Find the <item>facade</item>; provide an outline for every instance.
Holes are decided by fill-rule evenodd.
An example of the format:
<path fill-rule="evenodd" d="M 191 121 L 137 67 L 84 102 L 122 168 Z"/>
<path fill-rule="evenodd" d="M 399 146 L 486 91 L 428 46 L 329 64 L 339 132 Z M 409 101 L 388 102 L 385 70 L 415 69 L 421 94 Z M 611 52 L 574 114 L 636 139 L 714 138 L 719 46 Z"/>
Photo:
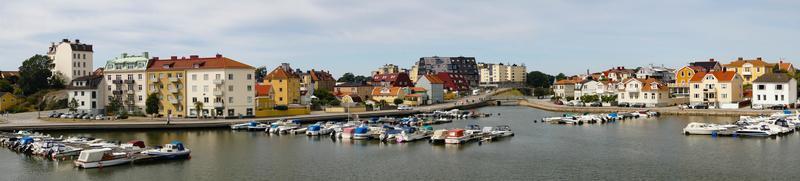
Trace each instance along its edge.
<path fill-rule="evenodd" d="M 604 75 L 608 80 L 616 82 L 620 82 L 629 78 L 635 78 L 635 76 L 636 70 L 631 69 L 627 69 L 624 67 L 614 67 L 614 68 L 607 70 L 603 72 Z"/>
<path fill-rule="evenodd" d="M 644 67 L 639 68 L 635 74 L 637 79 L 648 79 L 653 78 L 663 83 L 672 82 L 674 82 L 676 78 L 675 71 L 675 69 L 669 68 L 662 65 L 663 66 L 655 66 L 651 64 L 650 66 Z"/>
<path fill-rule="evenodd" d="M 396 65 L 392 64 L 386 64 L 380 67 L 376 70 L 372 72 L 372 75 L 389 74 L 394 74 L 399 73 L 401 72 L 400 68 Z"/>
<path fill-rule="evenodd" d="M 313 90 L 318 90 L 333 91 L 336 83 L 336 81 L 330 73 L 326 71 L 319 71 L 312 69 L 312 70 L 301 73 L 301 87 L 313 87 Z"/>
<path fill-rule="evenodd" d="M 256 81 L 254 77 L 255 72 L 255 68 L 251 66 L 218 54 L 213 57 L 201 57 L 193 55 L 182 63 L 191 67 L 186 70 L 185 84 L 187 115 L 190 117 L 197 117 L 197 103 L 201 103 L 202 107 L 200 111 L 202 116 L 225 117 L 229 118 L 238 117 L 250 117 L 255 116 L 254 109 L 256 103 L 254 102 L 256 93 L 255 88 Z"/>
<path fill-rule="evenodd" d="M 723 108 L 729 108 L 734 109 L 738 108 L 738 103 L 743 100 L 743 89 L 742 87 L 744 82 L 741 77 L 741 76 L 734 72 L 728 71 L 716 71 L 714 72 L 704 72 L 696 73 L 690 82 L 690 93 L 689 102 L 692 104 L 705 104 L 710 106 L 708 107 Z"/>
<path fill-rule="evenodd" d="M 565 80 L 560 80 L 554 83 L 553 88 L 554 96 L 559 97 L 566 100 L 573 99 L 577 96 L 575 95 L 576 85 L 578 81 L 570 79 L 563 79 Z"/>
<path fill-rule="evenodd" d="M 752 103 L 753 105 L 770 106 L 784 106 L 791 107 L 797 99 L 797 81 L 792 76 L 785 73 L 773 73 L 760 76 L 759 78 L 753 81 L 753 94 Z"/>
<path fill-rule="evenodd" d="M 426 89 L 421 87 L 411 87 L 412 88 L 409 88 L 410 93 L 403 97 L 404 101 L 403 105 L 414 106 L 418 106 L 422 105 L 427 104 L 428 100 L 428 94 Z"/>
<path fill-rule="evenodd" d="M 715 71 L 723 71 L 723 65 L 716 61 L 712 58 L 707 61 L 700 61 L 690 62 L 689 65 L 690 66 L 702 67 L 706 72 Z"/>
<path fill-rule="evenodd" d="M 255 107 L 257 111 L 266 110 L 272 110 L 276 105 L 274 99 L 274 90 L 273 90 L 271 85 L 265 84 L 257 84 L 255 85 L 256 91 L 255 97 L 256 101 Z"/>
<path fill-rule="evenodd" d="M 469 89 L 469 82 L 463 75 L 459 74 L 449 73 L 445 72 L 441 72 L 435 75 L 443 82 L 443 87 L 445 91 L 457 93 L 470 90 Z"/>
<path fill-rule="evenodd" d="M 145 105 L 145 101 L 147 97 L 147 92 L 145 89 L 147 85 L 146 78 L 146 71 L 150 56 L 145 52 L 140 55 L 130 55 L 126 53 L 121 54 L 121 56 L 111 60 L 107 61 L 103 71 L 103 75 L 105 78 L 104 86 L 102 87 L 103 95 L 107 96 L 106 100 L 115 99 L 119 100 L 122 104 L 125 110 L 129 112 L 144 112 Z"/>
<path fill-rule="evenodd" d="M 333 94 L 337 96 L 347 95 L 351 97 L 358 97 L 362 100 L 369 100 L 371 96 L 371 93 L 374 87 L 375 86 L 368 85 L 364 83 L 342 83 L 344 84 L 337 85 L 335 86 Z"/>
<path fill-rule="evenodd" d="M 441 57 L 435 56 L 433 57 L 422 57 L 415 65 L 411 72 L 416 73 L 414 79 L 417 80 L 420 76 L 428 74 L 449 73 L 462 75 L 467 81 L 468 86 L 478 86 L 480 81 L 480 75 L 475 57 Z"/>
<path fill-rule="evenodd" d="M 703 72 L 707 72 L 707 70 L 700 66 L 685 66 L 675 71 L 675 79 L 674 83 L 670 83 L 669 86 L 673 95 L 679 97 L 688 97 L 689 95 L 690 82 L 695 73 Z"/>
<path fill-rule="evenodd" d="M 420 87 L 426 89 L 426 93 L 428 98 L 428 104 L 436 104 L 444 102 L 444 81 L 438 78 L 438 76 L 428 74 L 430 75 L 425 75 L 420 77 L 420 79 L 416 81 L 416 87 Z"/>
<path fill-rule="evenodd" d="M 480 78 L 479 85 L 482 86 L 496 87 L 519 86 L 524 85 L 527 72 L 525 65 L 509 64 L 511 65 L 501 64 L 503 63 L 498 64 L 478 63 Z"/>
<path fill-rule="evenodd" d="M 7 92 L 0 92 L 0 111 L 4 112 L 4 111 L 15 106 L 24 100 L 20 98 L 11 93 Z"/>
<path fill-rule="evenodd" d="M 723 66 L 728 70 L 726 71 L 731 71 L 735 72 L 740 75 L 743 79 L 745 84 L 752 84 L 754 80 L 763 75 L 770 73 L 772 73 L 772 69 L 774 65 L 763 61 L 761 57 L 754 59 L 747 60 L 741 57 L 737 58 L 739 59 Z"/>
<path fill-rule="evenodd" d="M 50 59 L 53 60 L 52 71 L 56 74 L 61 74 L 65 80 L 65 83 L 69 83 L 73 78 L 91 75 L 93 70 L 93 45 L 81 43 L 78 39 L 71 41 L 67 39 L 63 39 L 60 43 L 52 43 L 47 54 Z"/>
<path fill-rule="evenodd" d="M 623 85 L 617 96 L 617 103 L 626 103 L 630 105 L 642 105 L 646 107 L 655 107 L 668 106 L 674 104 L 667 85 L 653 78 L 645 79 L 641 79 L 631 78 L 623 81 Z"/>
<path fill-rule="evenodd" d="M 293 72 L 289 64 L 287 63 L 283 63 L 278 67 L 276 68 L 265 77 L 264 83 L 272 86 L 274 94 L 274 100 L 276 105 L 280 105 L 301 104 L 301 77 Z"/>
<path fill-rule="evenodd" d="M 146 92 L 147 95 L 156 94 L 159 100 L 159 115 L 167 117 L 187 117 L 187 107 L 195 105 L 186 105 L 186 81 L 185 77 L 186 73 L 186 69 L 192 68 L 185 57 L 179 58 L 177 56 L 173 56 L 168 59 L 159 59 L 158 57 L 154 57 L 150 62 L 146 70 L 147 76 L 146 81 L 147 85 Z"/>
<path fill-rule="evenodd" d="M 609 81 L 602 81 L 590 80 L 588 79 L 583 81 L 575 83 L 574 91 L 575 99 L 580 100 L 582 96 L 592 95 L 596 95 L 599 97 L 612 95 L 616 95 L 616 90 L 614 84 Z"/>
<path fill-rule="evenodd" d="M 68 102 L 74 100 L 78 102 L 77 113 L 101 114 L 105 114 L 105 106 L 108 99 L 106 98 L 104 88 L 106 83 L 104 79 L 103 75 L 90 75 L 88 76 L 77 77 L 73 79 L 67 87 L 69 97 Z"/>
<path fill-rule="evenodd" d="M 384 101 L 388 104 L 391 105 L 395 105 L 394 102 L 395 99 L 404 99 L 406 95 L 410 94 L 411 92 L 409 88 L 407 87 L 374 87 L 371 94 L 372 100 L 375 102 L 380 102 Z"/>
<path fill-rule="evenodd" d="M 411 80 L 407 73 L 400 72 L 402 73 L 388 74 L 384 74 L 374 75 L 372 78 L 372 85 L 374 86 L 391 87 L 409 87 L 414 85 Z"/>

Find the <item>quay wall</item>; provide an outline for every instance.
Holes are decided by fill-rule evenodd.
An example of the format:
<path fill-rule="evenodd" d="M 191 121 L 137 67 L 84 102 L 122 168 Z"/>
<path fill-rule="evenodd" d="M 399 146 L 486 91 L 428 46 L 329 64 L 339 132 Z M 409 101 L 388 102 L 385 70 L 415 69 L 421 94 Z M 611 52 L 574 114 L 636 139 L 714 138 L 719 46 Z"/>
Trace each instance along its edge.
<path fill-rule="evenodd" d="M 680 115 L 703 116 L 748 116 L 769 115 L 778 111 L 775 110 L 761 110 L 739 109 L 680 109 L 676 107 L 656 107 L 640 108 L 618 107 L 578 107 L 559 105 L 554 104 L 544 100 L 529 101 L 524 99 L 519 101 L 519 105 L 548 111 L 561 112 L 568 112 L 583 113 L 587 112 L 592 113 L 628 112 L 643 110 L 647 110 L 656 111 L 664 115 Z"/>

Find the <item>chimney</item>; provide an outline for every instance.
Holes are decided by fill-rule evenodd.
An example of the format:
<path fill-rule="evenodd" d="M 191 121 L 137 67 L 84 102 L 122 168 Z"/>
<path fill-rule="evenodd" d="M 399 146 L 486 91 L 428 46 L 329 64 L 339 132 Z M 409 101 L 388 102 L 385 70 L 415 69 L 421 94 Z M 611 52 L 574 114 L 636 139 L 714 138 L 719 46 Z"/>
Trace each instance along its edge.
<path fill-rule="evenodd" d="M 216 53 L 216 58 L 222 58 L 223 56 L 222 55 L 218 53 L 217 55 Z"/>
<path fill-rule="evenodd" d="M 121 58 L 127 58 L 128 56 L 128 54 L 126 53 L 122 53 L 121 56 Z"/>
<path fill-rule="evenodd" d="M 75 43 L 78 44 L 80 43 L 80 40 L 79 39 L 75 39 Z"/>
<path fill-rule="evenodd" d="M 170 59 L 173 60 L 177 60 L 177 56 L 171 56 Z"/>
<path fill-rule="evenodd" d="M 714 62 L 715 61 L 714 58 L 710 58 L 709 60 L 710 62 Z"/>
<path fill-rule="evenodd" d="M 142 54 L 144 58 L 149 58 L 149 52 L 143 52 Z"/>
<path fill-rule="evenodd" d="M 738 60 L 743 60 L 743 57 L 738 57 L 737 61 Z"/>
<path fill-rule="evenodd" d="M 62 42 L 69 43 L 69 40 L 67 39 L 62 39 Z"/>
<path fill-rule="evenodd" d="M 197 59 L 200 57 L 197 55 L 190 55 L 190 59 Z"/>
<path fill-rule="evenodd" d="M 755 59 L 761 61 L 763 59 L 760 57 L 758 57 Z"/>

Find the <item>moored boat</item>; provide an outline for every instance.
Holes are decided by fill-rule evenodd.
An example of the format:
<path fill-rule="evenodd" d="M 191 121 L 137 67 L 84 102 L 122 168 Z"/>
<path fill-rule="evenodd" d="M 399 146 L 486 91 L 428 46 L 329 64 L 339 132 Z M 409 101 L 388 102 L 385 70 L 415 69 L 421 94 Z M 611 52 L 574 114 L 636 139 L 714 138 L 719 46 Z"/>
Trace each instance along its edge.
<path fill-rule="evenodd" d="M 185 147 L 183 143 L 179 141 L 174 141 L 169 144 L 166 144 L 162 147 L 157 147 L 154 149 L 143 151 L 142 154 L 153 156 L 157 157 L 161 159 L 185 159 L 190 157 L 191 150 Z"/>
<path fill-rule="evenodd" d="M 130 163 L 133 159 L 126 153 L 116 152 L 112 152 L 112 149 L 108 148 L 102 148 L 100 149 L 96 149 L 81 151 L 78 159 L 74 163 L 76 167 L 85 169 L 98 168 L 112 166 L 120 165 Z"/>

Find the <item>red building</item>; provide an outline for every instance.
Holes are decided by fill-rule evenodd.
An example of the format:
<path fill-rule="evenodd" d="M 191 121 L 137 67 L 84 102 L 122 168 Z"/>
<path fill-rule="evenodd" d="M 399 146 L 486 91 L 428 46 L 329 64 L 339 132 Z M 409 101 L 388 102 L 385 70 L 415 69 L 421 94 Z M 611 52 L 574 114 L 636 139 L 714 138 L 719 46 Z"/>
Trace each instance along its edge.
<path fill-rule="evenodd" d="M 414 86 L 408 74 L 406 73 L 395 73 L 391 74 L 379 74 L 372 77 L 372 85 L 374 86 L 393 87 L 410 87 Z"/>
<path fill-rule="evenodd" d="M 444 82 L 443 86 L 445 90 L 452 91 L 465 91 L 469 90 L 469 83 L 463 75 L 458 74 L 454 74 L 446 72 L 441 72 L 437 74 L 436 74 L 438 78 L 442 80 Z"/>

